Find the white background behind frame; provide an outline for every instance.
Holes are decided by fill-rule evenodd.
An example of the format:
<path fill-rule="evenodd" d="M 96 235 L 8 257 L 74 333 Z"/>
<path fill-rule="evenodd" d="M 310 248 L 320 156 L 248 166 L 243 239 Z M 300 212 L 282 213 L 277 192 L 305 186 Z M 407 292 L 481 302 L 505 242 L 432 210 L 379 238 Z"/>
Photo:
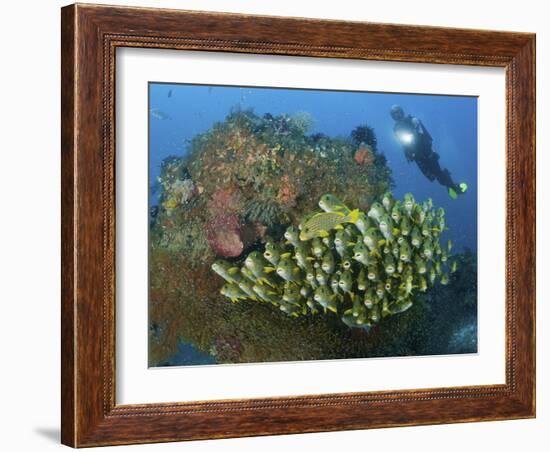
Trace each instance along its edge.
<path fill-rule="evenodd" d="M 394 63 L 352 60 L 129 48 L 118 48 L 117 52 L 116 99 L 117 280 L 116 391 L 118 404 L 207 400 L 440 387 L 505 383 L 505 294 L 504 290 L 505 184 L 504 144 L 505 140 L 505 82 L 503 69 L 462 66 Z M 147 302 L 148 210 L 147 206 L 148 174 L 148 81 L 161 82 L 259 86 L 434 94 L 477 95 L 479 124 L 478 171 L 479 286 L 478 293 L 479 348 L 477 354 L 444 356 L 368 359 L 159 368 L 147 369 Z M 350 375 L 368 375 L 368 378 L 349 378 Z"/>
<path fill-rule="evenodd" d="M 4 193 L 12 193 L 17 186 L 17 198 L 6 197 L 7 220 L 1 223 L 0 230 L 6 239 L 3 244 L 2 291 L 4 319 L 16 319 L 5 322 L 0 330 L 4 361 L 8 370 L 2 374 L 2 403 L 10 424 L 3 433 L 4 448 L 13 452 L 33 451 L 48 452 L 65 450 L 59 443 L 60 393 L 60 363 L 64 358 L 60 352 L 60 181 L 60 82 L 59 8 L 68 0 L 6 2 L 3 11 L 10 18 L 26 17 L 28 30 L 22 34 L 20 20 L 8 20 L 0 30 L 5 60 L 13 62 L 13 70 L 5 70 L 0 77 L 4 83 L 3 104 L 10 107 L 0 110 L 4 148 L 21 151 L 1 153 L 3 166 L 13 170 L 5 171 L 0 183 Z M 532 451 L 547 452 L 550 423 L 550 392 L 546 384 L 550 370 L 550 332 L 544 326 L 550 316 L 550 303 L 545 303 L 544 295 L 550 293 L 549 262 L 550 234 L 542 233 L 537 236 L 537 419 L 502 421 L 317 433 L 131 446 L 117 446 L 103 451 L 255 452 L 310 451 L 320 452 L 359 448 L 436 452 L 460 452 L 479 449 L 489 441 L 492 449 L 502 452 Z M 524 0 L 519 9 L 517 2 L 466 0 L 453 4 L 436 0 L 424 0 L 411 6 L 410 0 L 394 0 L 390 5 L 386 2 L 359 2 L 355 0 L 300 2 L 293 0 L 262 2 L 254 0 L 136 0 L 116 0 L 117 4 L 278 15 L 410 24 L 537 32 L 537 129 L 541 132 L 550 121 L 550 33 L 547 17 L 548 4 L 536 0 Z M 550 135 L 539 132 L 537 138 L 537 231 L 550 230 L 550 177 L 546 175 L 550 164 Z M 35 200 L 31 209 L 20 199 Z M 25 168 L 25 180 L 34 183 L 22 183 L 21 168 Z M 23 394 L 34 406 L 20 402 Z M 88 0 L 93 5 L 106 0 Z M 29 119 L 33 119 L 32 134 L 29 129 Z M 18 37 L 17 45 L 11 45 L 14 36 Z M 32 103 L 22 101 L 23 93 Z M 40 221 L 27 221 L 31 217 Z"/>

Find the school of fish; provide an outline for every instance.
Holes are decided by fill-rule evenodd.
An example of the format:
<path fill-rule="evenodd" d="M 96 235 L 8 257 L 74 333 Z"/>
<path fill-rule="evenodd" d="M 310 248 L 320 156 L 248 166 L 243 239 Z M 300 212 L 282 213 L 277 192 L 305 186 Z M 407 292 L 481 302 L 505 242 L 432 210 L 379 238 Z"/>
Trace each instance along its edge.
<path fill-rule="evenodd" d="M 444 247 L 440 243 L 440 235 L 446 229 L 444 208 L 434 209 L 431 198 L 418 204 L 411 193 L 407 193 L 402 200 L 397 200 L 388 192 L 366 212 L 357 209 L 351 210 L 332 194 L 323 195 L 318 203 L 322 211 L 306 216 L 298 226 L 290 226 L 284 234 L 284 242 L 278 243 L 268 241 L 263 252 L 253 251 L 246 257 L 242 267 L 219 259 L 211 268 L 226 281 L 220 292 L 233 302 L 248 300 L 271 304 L 292 317 L 333 313 L 339 316 L 348 327 L 368 329 L 386 317 L 404 312 L 413 305 L 415 292 L 424 292 L 436 283 L 448 284 L 450 274 L 456 271 L 457 264 L 451 254 L 452 244 L 449 240 Z"/>

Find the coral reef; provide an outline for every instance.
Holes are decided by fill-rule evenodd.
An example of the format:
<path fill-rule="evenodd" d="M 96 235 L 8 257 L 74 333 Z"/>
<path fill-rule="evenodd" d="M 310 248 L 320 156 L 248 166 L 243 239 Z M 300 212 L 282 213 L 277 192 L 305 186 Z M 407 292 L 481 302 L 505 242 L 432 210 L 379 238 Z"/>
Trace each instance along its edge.
<path fill-rule="evenodd" d="M 364 145 L 369 145 L 373 150 L 377 150 L 377 141 L 374 129 L 369 126 L 365 124 L 366 125 L 361 125 L 352 130 L 351 134 L 351 138 L 354 143 L 359 146 Z"/>
<path fill-rule="evenodd" d="M 267 303 L 248 300 L 230 303 L 220 294 L 224 281 L 211 270 L 212 262 L 221 257 L 238 267 L 252 251 L 264 251 L 266 242 L 279 243 L 290 224 L 297 224 L 317 207 L 318 200 L 324 193 L 337 193 L 343 203 L 367 211 L 392 185 L 391 174 L 382 152 L 378 150 L 374 132 L 367 125 L 356 129 L 349 138 L 334 138 L 321 134 L 306 134 L 312 127 L 311 118 L 283 115 L 257 115 L 250 111 L 233 111 L 224 120 L 193 139 L 186 151 L 163 162 L 158 182 L 160 190 L 158 205 L 151 208 L 150 223 L 149 365 L 153 366 L 178 364 L 176 356 L 181 344 L 192 344 L 198 352 L 211 354 L 218 363 L 285 361 L 424 354 L 443 347 L 452 334 L 437 328 L 445 323 L 443 312 L 475 312 L 476 304 L 475 292 L 465 288 L 475 277 L 475 255 L 459 260 L 458 271 L 450 276 L 449 286 L 437 285 L 424 293 L 419 293 L 412 307 L 398 316 L 390 316 L 381 324 L 374 324 L 368 333 L 361 328 L 350 328 L 336 315 L 309 315 L 293 317 Z M 361 148 L 369 148 L 375 159 L 365 156 L 358 163 L 355 156 Z M 222 237 L 226 233 L 231 235 L 228 247 Z"/>
<path fill-rule="evenodd" d="M 374 153 L 369 145 L 360 145 L 356 151 L 354 156 L 354 160 L 355 160 L 357 164 L 362 165 L 364 164 L 371 165 L 374 163 Z"/>
<path fill-rule="evenodd" d="M 359 134 L 364 140 L 357 144 L 353 139 L 339 139 L 320 134 L 307 135 L 313 124 L 313 119 L 308 112 L 275 116 L 269 114 L 259 116 L 250 111 L 233 111 L 224 120 L 193 139 L 187 153 L 180 157 L 172 156 L 163 162 L 158 182 L 161 190 L 159 205 L 152 216 L 152 237 L 156 245 L 184 253 L 191 258 L 190 265 L 194 266 L 215 256 L 236 257 L 239 247 L 243 253 L 251 246 L 269 236 L 280 238 L 286 227 L 315 208 L 317 198 L 327 192 L 339 193 L 343 201 L 366 209 L 372 200 L 391 187 L 390 173 L 381 154 L 376 148 L 376 139 L 373 132 Z M 216 231 L 228 224 L 230 245 L 221 245 L 222 234 Z M 359 166 L 354 158 L 357 152 L 369 148 Z"/>
<path fill-rule="evenodd" d="M 243 216 L 249 223 L 257 223 L 265 225 L 266 227 L 270 227 L 277 223 L 280 213 L 280 208 L 276 201 L 267 199 L 268 200 L 260 199 L 250 199 L 245 205 L 243 212 Z"/>
<path fill-rule="evenodd" d="M 313 127 L 315 122 L 313 116 L 309 112 L 305 111 L 302 111 L 294 113 L 290 118 L 293 124 L 293 127 L 298 130 L 304 134 L 308 133 Z"/>
<path fill-rule="evenodd" d="M 215 340 L 214 344 L 210 350 L 210 355 L 216 358 L 217 361 L 222 363 L 227 362 L 233 362 L 238 360 L 243 350 L 242 344 L 240 340 L 237 336 L 218 336 Z"/>
<path fill-rule="evenodd" d="M 209 244 L 217 256 L 231 257 L 235 257 L 240 255 L 244 249 L 244 245 L 241 236 L 241 225 L 239 217 L 235 214 L 231 215 L 220 215 L 211 220 L 207 225 L 207 235 Z"/>
<path fill-rule="evenodd" d="M 208 213 L 212 216 L 216 216 L 222 214 L 238 214 L 242 211 L 244 201 L 240 191 L 233 187 L 228 187 L 230 188 L 221 189 L 213 193 L 212 197 L 208 202 Z"/>
<path fill-rule="evenodd" d="M 162 204 L 166 211 L 170 214 L 172 210 L 187 203 L 196 194 L 196 189 L 193 181 L 189 178 L 185 168 L 177 157 L 170 157 L 163 162 L 162 171 L 163 177 L 158 179 L 163 191 L 166 195 Z"/>
<path fill-rule="evenodd" d="M 456 271 L 458 263 L 450 258 L 451 242 L 443 249 L 440 243 L 440 235 L 446 229 L 444 209 L 434 209 L 430 199 L 421 204 L 416 203 L 412 194 L 406 194 L 403 201 L 397 200 L 388 192 L 366 212 L 351 210 L 332 194 L 326 194 L 318 202 L 323 211 L 310 214 L 296 227 L 291 225 L 285 233 L 286 243 L 267 242 L 263 254 L 256 250 L 247 256 L 242 267 L 234 266 L 227 262 L 217 261 L 212 265 L 213 270 L 226 281 L 220 292 L 234 302 L 248 299 L 263 303 L 269 303 L 293 317 L 334 313 L 349 327 L 369 328 L 385 317 L 404 312 L 411 308 L 417 292 L 424 292 L 438 281 L 445 285 L 449 283 L 449 274 Z"/>
<path fill-rule="evenodd" d="M 224 280 L 213 275 L 208 280 L 203 276 L 209 272 L 208 266 L 190 267 L 184 256 L 164 250 L 156 250 L 151 270 L 149 365 L 154 366 L 164 365 L 176 354 L 180 342 L 193 343 L 200 352 L 212 354 L 218 363 L 233 363 L 290 361 L 396 356 L 412 356 L 460 352 L 477 352 L 477 343 L 470 343 L 470 349 L 463 347 L 450 350 L 456 328 L 466 316 L 475 318 L 476 310 L 475 259 L 463 259 L 463 255 L 454 255 L 459 263 L 457 272 L 452 275 L 447 286 L 437 284 L 426 292 L 419 294 L 412 307 L 404 313 L 386 318 L 384 322 L 373 326 L 368 332 L 358 328 L 349 328 L 335 316 L 302 316 L 294 318 L 268 304 L 247 300 L 235 304 L 229 303 L 219 293 Z M 462 274 L 471 276 L 475 283 L 464 292 Z M 191 268 L 185 279 L 181 277 L 182 269 Z M 223 345 L 218 354 L 216 344 Z M 232 345 L 226 349 L 225 341 Z"/>

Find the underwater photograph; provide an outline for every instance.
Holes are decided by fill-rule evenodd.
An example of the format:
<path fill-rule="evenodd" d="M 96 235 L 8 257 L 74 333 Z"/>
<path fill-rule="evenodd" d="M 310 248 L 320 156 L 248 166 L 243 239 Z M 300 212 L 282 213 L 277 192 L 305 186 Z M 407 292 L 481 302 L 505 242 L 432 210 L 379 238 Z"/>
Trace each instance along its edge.
<path fill-rule="evenodd" d="M 411 356 L 471 354 L 478 352 L 477 249 L 478 98 L 468 96 L 164 83 L 148 83 L 149 168 L 149 256 L 148 363 L 152 367 L 404 357 Z"/>

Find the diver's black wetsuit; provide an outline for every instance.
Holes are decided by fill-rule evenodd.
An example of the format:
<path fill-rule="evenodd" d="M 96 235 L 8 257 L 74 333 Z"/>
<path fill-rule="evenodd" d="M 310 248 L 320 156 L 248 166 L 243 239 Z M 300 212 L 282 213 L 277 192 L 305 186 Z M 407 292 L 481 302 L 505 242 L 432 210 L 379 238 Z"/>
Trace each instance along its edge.
<path fill-rule="evenodd" d="M 457 193 L 463 192 L 460 188 L 452 179 L 449 171 L 440 167 L 439 160 L 439 156 L 432 148 L 432 138 L 420 120 L 409 115 L 405 116 L 403 112 L 400 108 L 396 113 L 392 108 L 392 116 L 395 121 L 394 130 L 394 134 L 403 147 L 408 162 L 415 161 L 418 167 L 425 176 L 431 181 L 436 180 L 442 185 L 453 190 Z"/>

